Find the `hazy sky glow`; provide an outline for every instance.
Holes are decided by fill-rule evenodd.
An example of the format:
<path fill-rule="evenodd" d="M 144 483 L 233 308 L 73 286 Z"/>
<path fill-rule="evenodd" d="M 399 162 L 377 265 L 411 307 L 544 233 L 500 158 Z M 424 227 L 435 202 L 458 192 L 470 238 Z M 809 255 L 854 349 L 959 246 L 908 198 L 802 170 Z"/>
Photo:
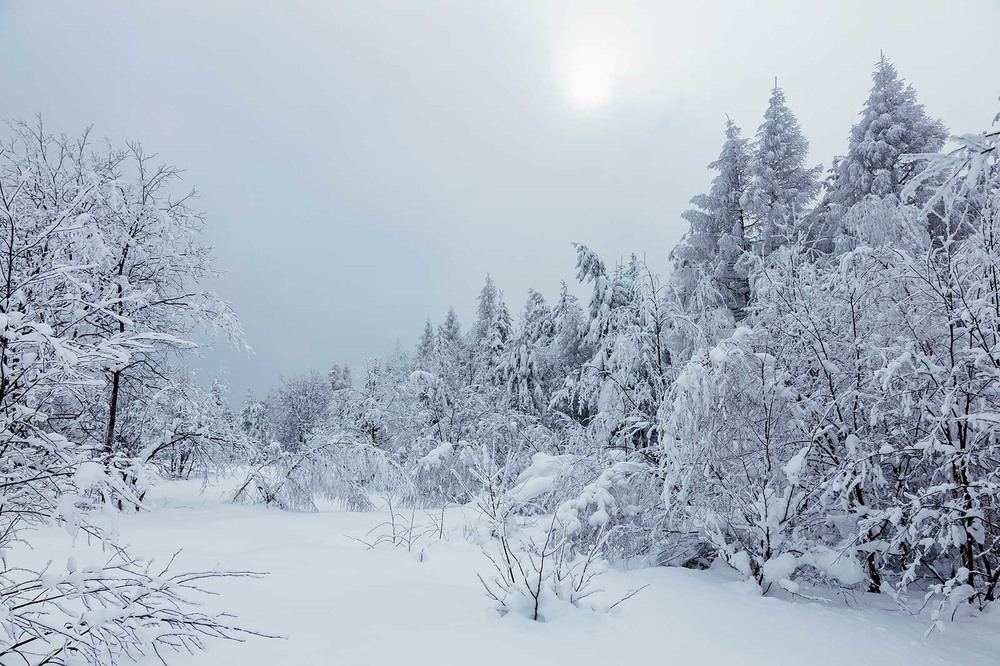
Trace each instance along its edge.
<path fill-rule="evenodd" d="M 679 216 L 690 197 L 706 188 L 711 174 L 703 168 L 720 150 L 726 113 L 753 135 L 776 75 L 812 144 L 813 161 L 826 164 L 845 147 L 847 134 L 869 87 L 871 68 L 883 48 L 929 109 L 957 132 L 982 130 L 999 109 L 1000 82 L 973 84 L 995 60 L 999 2 L 868 1 L 720 3 L 618 2 L 269 2 L 174 1 L 49 3 L 0 1 L 0 52 L 4 65 L 0 117 L 27 118 L 41 111 L 51 129 L 74 134 L 88 125 L 118 143 L 133 138 L 185 170 L 186 183 L 198 187 L 220 266 L 230 271 L 216 288 L 236 305 L 256 357 L 214 350 L 205 359 L 206 372 L 225 366 L 237 398 L 249 387 L 261 393 L 280 375 L 344 360 L 356 364 L 399 343 L 411 347 L 428 315 L 438 323 L 451 303 L 468 324 L 482 279 L 490 272 L 518 311 L 529 285 L 554 298 L 560 280 L 573 277 L 572 241 L 588 243 L 611 260 L 636 251 L 660 269 L 685 227 Z"/>

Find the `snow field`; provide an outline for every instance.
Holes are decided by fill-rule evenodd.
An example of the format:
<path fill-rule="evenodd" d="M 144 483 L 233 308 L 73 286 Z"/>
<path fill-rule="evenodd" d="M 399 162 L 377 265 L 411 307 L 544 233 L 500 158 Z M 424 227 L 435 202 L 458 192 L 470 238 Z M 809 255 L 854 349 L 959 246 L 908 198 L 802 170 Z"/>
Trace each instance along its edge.
<path fill-rule="evenodd" d="M 155 489 L 148 514 L 121 518 L 122 537 L 140 554 L 164 559 L 181 547 L 178 567 L 242 569 L 267 572 L 263 578 L 211 581 L 210 588 L 220 594 L 208 606 L 232 611 L 244 626 L 285 637 L 279 640 L 251 639 L 244 643 L 213 642 L 206 653 L 176 656 L 174 664 L 269 666 L 280 664 L 338 664 L 348 666 L 414 664 L 498 666 L 543 664 L 580 666 L 641 663 L 759 666 L 799 665 L 822 666 L 975 666 L 999 663 L 1000 627 L 995 614 L 947 624 L 944 632 L 924 637 L 929 621 L 897 611 L 888 597 L 863 596 L 828 603 L 760 597 L 728 570 L 697 571 L 669 568 L 610 572 L 598 581 L 604 592 L 597 601 L 611 602 L 637 586 L 650 586 L 608 615 L 566 606 L 549 613 L 548 621 L 537 623 L 513 614 L 500 618 L 475 577 L 477 572 L 487 573 L 490 565 L 478 548 L 463 537 L 472 512 L 458 508 L 446 512 L 446 541 L 423 540 L 423 553 L 385 546 L 370 550 L 358 540 L 388 516 L 385 512 L 355 513 L 326 508 L 318 513 L 291 513 L 225 502 L 228 482 L 201 489 L 199 481 L 164 483 Z"/>

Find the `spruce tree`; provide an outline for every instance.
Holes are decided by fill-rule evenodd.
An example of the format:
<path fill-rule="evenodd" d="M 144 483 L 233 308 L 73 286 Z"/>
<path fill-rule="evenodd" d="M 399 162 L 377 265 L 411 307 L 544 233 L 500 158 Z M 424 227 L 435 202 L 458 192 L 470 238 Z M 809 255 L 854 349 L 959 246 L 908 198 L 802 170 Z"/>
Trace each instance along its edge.
<path fill-rule="evenodd" d="M 429 317 L 426 323 L 416 350 L 415 365 L 417 369 L 426 370 L 430 370 L 435 355 L 437 343 L 433 327 Z"/>
<path fill-rule="evenodd" d="M 444 320 L 438 329 L 437 336 L 437 346 L 439 351 L 443 354 L 456 354 L 462 346 L 462 338 L 461 325 L 457 315 L 453 307 L 449 307 L 448 312 Z"/>
<path fill-rule="evenodd" d="M 498 385 L 503 382 L 502 371 L 504 357 L 513 336 L 513 321 L 500 290 L 496 290 L 496 301 L 492 319 L 487 327 L 481 346 L 477 366 L 478 373 L 477 378 L 480 383 L 494 385 Z"/>
<path fill-rule="evenodd" d="M 565 376 L 582 365 L 592 357 L 593 351 L 585 342 L 587 324 L 583 310 L 577 297 L 569 292 L 565 280 L 561 284 L 559 299 L 554 307 L 552 316 L 553 326 L 553 347 L 554 363 L 562 369 L 558 374 Z"/>
<path fill-rule="evenodd" d="M 332 391 L 338 391 L 352 388 L 352 375 L 349 364 L 345 364 L 333 363 L 328 374 L 330 381 Z"/>
<path fill-rule="evenodd" d="M 909 182 L 926 168 L 926 160 L 903 160 L 906 154 L 934 153 L 942 149 L 948 132 L 942 122 L 928 117 L 923 106 L 917 101 L 915 89 L 899 76 L 894 66 L 883 53 L 872 74 L 873 85 L 860 113 L 860 120 L 851 129 L 847 155 L 837 160 L 828 181 L 827 193 L 814 215 L 811 233 L 820 249 L 832 251 L 836 239 L 852 235 L 845 227 L 844 218 L 849 210 L 869 197 L 892 198 L 892 204 L 900 203 L 925 204 L 936 183 L 926 182 L 905 197 L 903 192 Z M 941 223 L 939 215 L 932 215 L 927 224 L 933 228 Z"/>
<path fill-rule="evenodd" d="M 739 270 L 738 261 L 747 249 L 746 230 L 749 219 L 742 202 L 748 184 L 749 150 L 747 140 L 742 137 L 740 129 L 730 118 L 726 121 L 726 139 L 718 159 L 708 166 L 718 172 L 713 181 L 709 193 L 694 197 L 691 202 L 695 207 L 682 215 L 690 224 L 690 230 L 671 255 L 675 265 L 674 281 L 683 303 L 687 304 L 702 280 L 711 279 L 735 317 L 740 319 L 749 297 L 749 288 L 746 275 Z"/>
<path fill-rule="evenodd" d="M 543 415 L 547 409 L 549 392 L 549 378 L 551 373 L 550 350 L 555 334 L 555 324 L 552 311 L 541 294 L 529 289 L 527 301 L 515 335 L 508 348 L 503 366 L 503 380 L 511 406 L 530 414 Z"/>
<path fill-rule="evenodd" d="M 935 153 L 941 149 L 947 137 L 947 131 L 942 121 L 928 117 L 922 104 L 918 102 L 914 88 L 900 77 L 890 60 L 882 55 L 872 75 L 873 85 L 861 112 L 861 119 L 851 130 L 848 153 L 839 163 L 833 184 L 832 201 L 845 209 L 869 195 L 881 197 L 900 195 L 908 179 L 924 168 L 924 162 L 901 161 L 901 157 L 906 154 Z"/>
<path fill-rule="evenodd" d="M 474 346 L 482 347 L 487 337 L 497 312 L 498 302 L 498 288 L 488 274 L 478 297 L 477 318 L 471 333 Z"/>
<path fill-rule="evenodd" d="M 502 293 L 488 274 L 478 297 L 477 317 L 470 334 L 469 353 L 470 377 L 474 383 L 482 385 L 498 385 L 501 381 L 500 370 L 504 353 L 513 331 L 513 324 L 509 311 L 504 303 Z"/>
<path fill-rule="evenodd" d="M 751 180 L 741 203 L 750 213 L 754 221 L 753 238 L 757 252 L 765 257 L 784 244 L 793 236 L 796 223 L 809 203 L 817 195 L 821 166 L 806 167 L 809 145 L 796 117 L 787 105 L 784 92 L 775 83 L 763 121 L 757 133 L 753 156 L 749 168 Z"/>

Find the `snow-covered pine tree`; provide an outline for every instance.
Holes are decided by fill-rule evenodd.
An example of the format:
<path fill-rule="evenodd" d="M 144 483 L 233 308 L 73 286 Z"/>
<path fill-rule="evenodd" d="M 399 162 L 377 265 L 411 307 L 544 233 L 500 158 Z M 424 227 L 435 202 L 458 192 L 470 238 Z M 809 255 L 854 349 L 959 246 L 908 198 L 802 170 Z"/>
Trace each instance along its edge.
<path fill-rule="evenodd" d="M 598 255 L 588 247 L 581 244 L 574 244 L 577 254 L 577 280 L 584 284 L 592 283 L 592 293 L 588 306 L 588 322 L 586 330 L 585 340 L 592 345 L 598 344 L 602 338 L 612 332 L 611 313 L 615 306 L 614 299 L 614 283 L 609 277 L 604 263 Z"/>
<path fill-rule="evenodd" d="M 502 365 L 503 382 L 510 405 L 530 415 L 543 416 L 547 410 L 553 369 L 551 359 L 551 347 L 555 334 L 555 322 L 552 311 L 541 294 L 530 289 L 519 324 L 506 352 Z"/>
<path fill-rule="evenodd" d="M 594 351 L 580 369 L 570 374 L 562 390 L 556 393 L 554 403 L 576 414 L 581 425 L 566 428 L 569 449 L 578 453 L 576 469 L 580 477 L 569 498 L 557 512 L 573 542 L 583 547 L 592 547 L 600 540 L 600 549 L 619 558 L 649 553 L 658 537 L 657 524 L 662 513 L 656 412 L 673 376 L 672 355 L 667 345 L 673 336 L 672 323 L 679 315 L 679 308 L 665 297 L 670 292 L 635 255 L 609 272 L 597 254 L 585 246 L 577 245 L 577 278 L 593 286 L 586 332 L 580 350 Z"/>
<path fill-rule="evenodd" d="M 572 370 L 578 369 L 592 357 L 593 352 L 586 343 L 587 323 L 584 312 L 576 295 L 570 293 L 564 280 L 561 284 L 559 298 L 553 309 L 554 337 L 553 342 L 554 363 L 559 369 L 555 374 L 560 378 L 568 376 Z"/>
<path fill-rule="evenodd" d="M 512 317 L 503 297 L 503 292 L 498 290 L 498 297 L 496 313 L 490 329 L 487 347 L 489 353 L 486 367 L 490 369 L 489 377 L 494 384 L 502 384 L 501 366 L 514 332 L 514 326 Z"/>
<path fill-rule="evenodd" d="M 351 388 L 353 383 L 351 370 L 349 365 L 345 363 L 333 363 L 328 373 L 330 381 L 331 390 L 335 392 Z"/>
<path fill-rule="evenodd" d="M 470 352 L 471 376 L 473 382 L 485 386 L 498 386 L 502 380 L 500 370 L 507 345 L 511 337 L 513 326 L 511 317 L 500 291 L 488 274 L 478 298 L 477 317 L 470 333 L 469 348 Z"/>
<path fill-rule="evenodd" d="M 671 355 L 667 348 L 669 321 L 678 312 L 668 307 L 664 300 L 664 291 L 657 277 L 633 255 L 627 263 L 618 265 L 609 277 L 601 259 L 589 248 L 578 244 L 578 278 L 593 283 L 587 341 L 595 350 L 592 357 L 583 367 L 578 379 L 574 377 L 556 396 L 557 400 L 594 416 L 586 422 L 596 443 L 626 452 L 648 449 L 654 437 L 651 423 L 670 373 Z"/>
<path fill-rule="evenodd" d="M 433 363 L 437 349 L 437 339 L 429 317 L 426 322 L 417 347 L 414 361 L 417 369 L 428 371 L 433 370 Z"/>
<path fill-rule="evenodd" d="M 461 345 L 462 339 L 461 323 L 453 307 L 450 306 L 445 318 L 439 327 L 437 333 L 437 345 L 443 350 L 447 350 L 452 353 L 457 347 Z"/>
<path fill-rule="evenodd" d="M 477 317 L 469 334 L 475 347 L 483 347 L 490 335 L 490 329 L 495 319 L 498 305 L 499 290 L 489 274 L 487 274 L 484 285 L 480 291 L 477 301 Z"/>
<path fill-rule="evenodd" d="M 580 348 L 590 352 L 584 359 L 579 369 L 574 372 L 555 396 L 556 401 L 571 408 L 576 416 L 588 422 L 599 411 L 595 399 L 598 392 L 597 374 L 605 367 L 609 352 L 607 345 L 615 334 L 613 313 L 618 304 L 615 298 L 615 282 L 608 272 L 603 261 L 596 252 L 581 244 L 574 244 L 577 254 L 577 280 L 584 284 L 592 283 L 592 291 L 584 321 Z"/>
<path fill-rule="evenodd" d="M 806 167 L 809 145 L 796 117 L 787 105 L 784 92 L 775 82 L 763 122 L 758 130 L 749 167 L 751 179 L 742 200 L 743 209 L 748 211 L 753 221 L 753 234 L 747 239 L 759 256 L 765 257 L 794 237 L 797 224 L 818 192 L 821 167 Z"/>
<path fill-rule="evenodd" d="M 883 53 L 872 74 L 873 85 L 860 113 L 860 119 L 851 129 L 847 155 L 838 161 L 833 172 L 823 211 L 818 216 L 828 238 L 848 233 L 840 223 L 848 210 L 868 197 L 893 197 L 899 201 L 905 185 L 925 168 L 926 160 L 903 159 L 905 155 L 935 153 L 941 149 L 947 136 L 947 130 L 942 121 L 928 117 L 923 104 L 919 103 L 913 86 L 899 76 L 895 67 Z M 926 183 L 916 189 L 902 202 L 922 206 L 933 192 L 933 184 Z M 931 213 L 930 220 L 940 219 Z"/>
<path fill-rule="evenodd" d="M 577 392 L 575 388 L 579 383 L 586 363 L 593 357 L 595 347 L 587 342 L 588 321 L 577 297 L 568 291 L 566 283 L 562 281 L 559 299 L 553 309 L 554 336 L 550 350 L 551 373 L 549 407 L 579 423 L 586 423 L 592 415 L 585 405 L 576 401 Z"/>
<path fill-rule="evenodd" d="M 708 194 L 698 195 L 690 201 L 696 207 L 685 212 L 682 217 L 690 223 L 690 230 L 670 255 L 674 263 L 673 280 L 683 305 L 697 307 L 695 294 L 699 291 L 699 283 L 707 279 L 712 281 L 736 319 L 742 319 L 749 296 L 749 285 L 745 271 L 741 270 L 739 261 L 747 249 L 747 229 L 750 219 L 744 208 L 743 200 L 749 181 L 749 146 L 734 121 L 727 119 L 724 145 L 718 159 L 708 166 L 717 172 Z"/>
<path fill-rule="evenodd" d="M 463 387 L 471 382 L 471 365 L 468 342 L 463 334 L 461 324 L 457 314 L 453 307 L 449 307 L 444 319 L 438 327 L 435 342 L 435 351 L 430 368 L 417 368 L 434 374 L 447 395 L 454 396 Z"/>

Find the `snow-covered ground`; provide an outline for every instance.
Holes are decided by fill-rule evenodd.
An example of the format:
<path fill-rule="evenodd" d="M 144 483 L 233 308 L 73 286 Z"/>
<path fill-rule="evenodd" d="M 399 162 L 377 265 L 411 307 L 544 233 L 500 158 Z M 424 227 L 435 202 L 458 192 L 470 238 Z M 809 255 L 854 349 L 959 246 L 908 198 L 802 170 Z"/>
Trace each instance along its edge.
<path fill-rule="evenodd" d="M 994 616 L 965 619 L 925 638 L 929 620 L 895 611 L 889 598 L 850 599 L 850 605 L 778 600 L 754 595 L 725 571 L 694 571 L 668 568 L 611 572 L 600 581 L 608 601 L 642 584 L 650 587 L 608 615 L 570 608 L 541 624 L 513 615 L 498 617 L 475 575 L 489 566 L 478 549 L 463 539 L 462 512 L 451 512 L 445 524 L 451 538 L 425 544 L 423 560 L 404 549 L 387 547 L 370 550 L 350 537 L 362 537 L 387 515 L 329 510 L 310 515 L 228 504 L 223 498 L 225 484 L 200 492 L 199 482 L 161 484 L 150 501 L 152 512 L 122 518 L 122 535 L 138 553 L 163 559 L 181 548 L 180 567 L 215 567 L 269 572 L 264 578 L 217 580 L 210 586 L 222 594 L 215 602 L 238 615 L 241 624 L 287 637 L 280 640 L 252 639 L 245 643 L 212 642 L 207 653 L 178 656 L 174 663 L 263 665 L 290 664 L 391 665 L 395 664 L 572 665 L 637 663 L 731 665 L 983 665 L 1000 663 L 1000 621 Z"/>

